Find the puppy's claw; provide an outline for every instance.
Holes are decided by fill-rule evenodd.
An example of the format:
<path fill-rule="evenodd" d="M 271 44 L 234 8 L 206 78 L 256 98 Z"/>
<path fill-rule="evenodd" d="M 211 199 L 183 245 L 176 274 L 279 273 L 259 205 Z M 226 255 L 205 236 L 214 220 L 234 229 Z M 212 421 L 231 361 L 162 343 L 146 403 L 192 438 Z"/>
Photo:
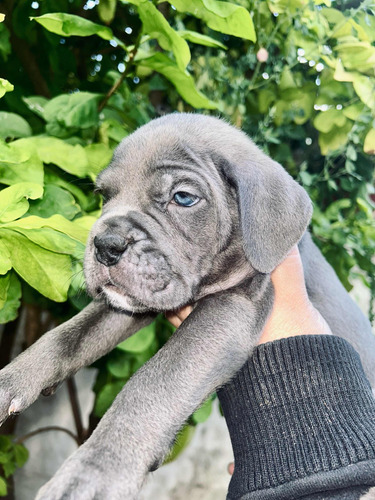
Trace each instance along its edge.
<path fill-rule="evenodd" d="M 42 396 L 47 396 L 47 397 L 52 395 L 55 394 L 56 391 L 60 384 L 60 382 L 59 382 L 45 388 L 41 391 Z"/>
<path fill-rule="evenodd" d="M 20 405 L 18 401 L 16 400 L 12 400 L 8 410 L 8 414 L 9 416 L 19 414 L 20 412 Z"/>

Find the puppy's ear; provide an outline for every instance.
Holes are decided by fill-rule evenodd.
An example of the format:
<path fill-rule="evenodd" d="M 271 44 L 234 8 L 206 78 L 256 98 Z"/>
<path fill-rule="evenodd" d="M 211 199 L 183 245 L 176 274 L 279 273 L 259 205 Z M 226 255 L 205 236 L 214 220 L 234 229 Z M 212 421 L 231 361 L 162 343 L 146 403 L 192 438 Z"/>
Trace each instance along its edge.
<path fill-rule="evenodd" d="M 272 160 L 258 149 L 254 158 L 240 165 L 225 161 L 224 174 L 231 184 L 235 186 L 237 192 L 241 224 L 243 235 L 245 253 L 251 265 L 260 272 L 269 273 L 284 259 L 290 250 L 301 238 L 309 223 L 312 213 L 312 204 L 305 190 L 276 162 Z"/>

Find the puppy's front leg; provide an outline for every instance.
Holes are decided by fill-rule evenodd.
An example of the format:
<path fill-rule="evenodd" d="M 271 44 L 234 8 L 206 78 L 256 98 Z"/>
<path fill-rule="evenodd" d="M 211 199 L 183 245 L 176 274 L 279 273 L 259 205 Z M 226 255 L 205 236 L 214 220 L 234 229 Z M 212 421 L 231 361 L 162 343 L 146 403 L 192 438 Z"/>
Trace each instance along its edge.
<path fill-rule="evenodd" d="M 160 465 L 172 444 L 176 434 L 186 420 L 201 403 L 217 388 L 229 380 L 246 361 L 257 340 L 271 307 L 272 297 L 268 277 L 262 277 L 266 284 L 260 309 L 259 298 L 252 301 L 240 293 L 224 293 L 219 296 L 204 298 L 193 312 L 158 353 L 132 377 L 118 396 L 90 439 L 66 461 L 51 481 L 40 490 L 37 500 L 89 500 L 107 498 L 113 500 L 131 500 L 136 499 L 147 472 Z"/>
<path fill-rule="evenodd" d="M 112 349 L 120 342 L 153 320 L 154 315 L 129 315 L 111 310 L 104 303 L 93 301 L 90 305 L 70 320 L 45 334 L 33 345 L 0 371 L 0 425 L 10 414 L 22 411 L 35 401 L 41 392 L 54 386 L 76 372 L 82 367 L 91 363 Z"/>

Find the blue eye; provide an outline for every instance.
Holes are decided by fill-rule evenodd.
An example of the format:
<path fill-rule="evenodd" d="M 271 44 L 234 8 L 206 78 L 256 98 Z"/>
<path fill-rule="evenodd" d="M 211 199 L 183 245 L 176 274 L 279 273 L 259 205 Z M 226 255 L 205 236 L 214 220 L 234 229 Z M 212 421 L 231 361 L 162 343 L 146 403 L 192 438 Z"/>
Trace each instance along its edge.
<path fill-rule="evenodd" d="M 193 195 L 186 192 L 176 192 L 173 197 L 173 201 L 178 205 L 186 207 L 190 207 L 196 204 L 201 199 L 197 196 Z"/>

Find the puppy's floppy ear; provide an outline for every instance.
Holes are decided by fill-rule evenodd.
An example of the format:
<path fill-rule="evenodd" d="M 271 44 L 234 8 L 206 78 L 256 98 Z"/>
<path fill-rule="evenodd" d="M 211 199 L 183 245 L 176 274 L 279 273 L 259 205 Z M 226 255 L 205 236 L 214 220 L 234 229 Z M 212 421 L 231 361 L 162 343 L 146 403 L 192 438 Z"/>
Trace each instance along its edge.
<path fill-rule="evenodd" d="M 235 186 L 237 192 L 241 224 L 243 235 L 245 253 L 251 265 L 260 272 L 269 273 L 284 259 L 290 250 L 301 238 L 309 223 L 312 213 L 312 204 L 305 190 L 276 162 L 272 160 L 262 152 L 257 150 L 253 158 L 239 165 L 225 160 L 223 172 L 231 184 Z"/>

